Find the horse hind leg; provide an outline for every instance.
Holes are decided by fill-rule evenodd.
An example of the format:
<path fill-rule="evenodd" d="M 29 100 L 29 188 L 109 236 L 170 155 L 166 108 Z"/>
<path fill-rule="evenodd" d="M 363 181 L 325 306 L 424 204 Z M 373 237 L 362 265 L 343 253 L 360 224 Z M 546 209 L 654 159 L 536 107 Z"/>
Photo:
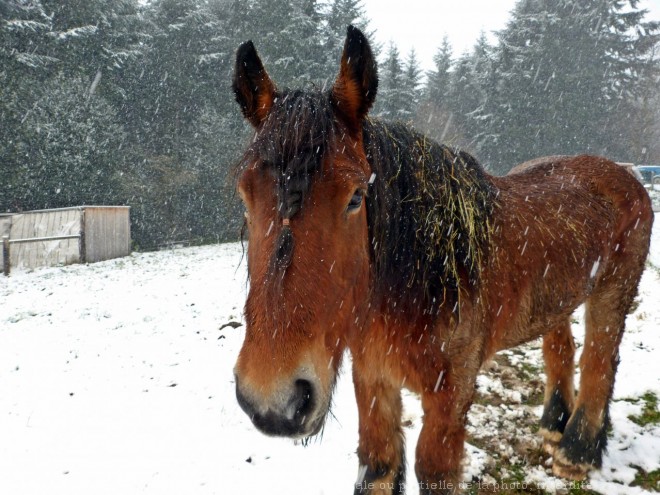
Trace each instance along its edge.
<path fill-rule="evenodd" d="M 579 391 L 573 411 L 553 455 L 553 474 L 567 478 L 578 480 L 585 479 L 589 470 L 601 467 L 603 454 L 606 447 L 609 422 L 609 404 L 613 389 L 616 369 L 619 361 L 618 350 L 624 330 L 626 316 L 631 308 L 644 265 L 637 256 L 616 257 L 601 277 L 585 305 L 585 320 L 586 330 L 584 346 L 580 360 L 581 373 Z"/>
<path fill-rule="evenodd" d="M 543 353 L 545 364 L 546 382 L 543 414 L 540 423 L 540 432 L 544 440 L 543 447 L 546 452 L 553 456 L 558 446 L 574 406 L 574 364 L 575 346 L 570 327 L 570 318 L 551 329 L 543 338 Z"/>
<path fill-rule="evenodd" d="M 553 454 L 553 473 L 569 479 L 584 479 L 591 468 L 600 468 L 607 439 L 606 432 L 609 422 L 608 407 L 613 388 L 615 373 L 618 362 L 618 348 L 623 331 L 625 312 L 620 309 L 607 308 L 602 296 L 592 296 L 586 305 L 586 335 L 580 362 L 581 375 L 580 386 L 574 409 L 558 445 Z"/>

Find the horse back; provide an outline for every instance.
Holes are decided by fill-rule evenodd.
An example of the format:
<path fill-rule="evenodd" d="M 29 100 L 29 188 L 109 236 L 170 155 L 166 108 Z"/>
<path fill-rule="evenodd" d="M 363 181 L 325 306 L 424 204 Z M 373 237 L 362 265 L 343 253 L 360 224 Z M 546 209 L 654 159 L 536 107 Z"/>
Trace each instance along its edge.
<path fill-rule="evenodd" d="M 620 269 L 634 271 L 643 266 L 648 252 L 653 215 L 649 197 L 642 185 L 622 167 L 604 158 L 582 155 L 575 157 L 552 157 L 521 167 L 508 176 L 492 178 L 499 191 L 494 212 L 490 256 L 483 287 L 486 316 L 484 320 L 492 322 L 490 351 L 494 352 L 536 338 L 552 323 L 567 318 L 594 290 Z"/>

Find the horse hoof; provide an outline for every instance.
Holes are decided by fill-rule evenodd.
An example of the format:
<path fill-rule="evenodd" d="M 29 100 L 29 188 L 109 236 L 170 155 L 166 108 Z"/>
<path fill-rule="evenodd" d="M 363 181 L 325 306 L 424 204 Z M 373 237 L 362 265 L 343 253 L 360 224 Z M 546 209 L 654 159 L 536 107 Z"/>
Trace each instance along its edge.
<path fill-rule="evenodd" d="M 554 457 L 556 451 L 557 451 L 562 435 L 559 431 L 552 431 L 542 428 L 540 431 L 540 433 L 543 438 L 543 451 L 550 455 Z"/>
<path fill-rule="evenodd" d="M 549 455 L 554 456 L 556 451 L 558 447 L 558 442 L 548 441 L 549 440 L 544 440 L 542 447 L 543 451 Z"/>
<path fill-rule="evenodd" d="M 583 463 L 574 464 L 567 460 L 562 454 L 559 449 L 555 449 L 553 456 L 553 460 L 552 471 L 555 476 L 575 481 L 584 481 L 587 477 L 588 473 L 592 467 L 591 465 Z"/>

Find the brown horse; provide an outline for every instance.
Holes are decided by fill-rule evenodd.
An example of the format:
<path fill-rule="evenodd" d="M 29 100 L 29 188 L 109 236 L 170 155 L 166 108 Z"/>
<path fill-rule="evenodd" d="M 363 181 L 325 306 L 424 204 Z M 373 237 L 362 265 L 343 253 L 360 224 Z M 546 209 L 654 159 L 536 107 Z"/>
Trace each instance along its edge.
<path fill-rule="evenodd" d="M 359 30 L 349 26 L 338 77 L 330 90 L 293 91 L 276 89 L 250 41 L 238 49 L 233 87 L 244 116 L 256 128 L 254 138 L 243 156 L 238 188 L 247 209 L 249 292 L 245 308 L 246 337 L 235 368 L 237 400 L 259 430 L 266 434 L 302 438 L 317 434 L 324 424 L 342 355 L 350 349 L 359 415 L 359 479 L 354 493 L 402 493 L 405 469 L 400 390 L 404 386 L 420 395 L 425 418 L 417 445 L 415 466 L 421 494 L 454 493 L 460 480 L 467 412 L 474 395 L 476 377 L 482 364 L 498 351 L 542 336 L 547 380 L 541 432 L 553 457 L 555 474 L 579 479 L 601 464 L 620 340 L 647 256 L 653 216 L 646 190 L 629 174 L 609 160 L 592 156 L 558 157 L 506 177 L 490 177 L 470 155 L 437 144 L 404 125 L 384 123 L 366 117 L 377 91 L 377 67 L 367 40 Z M 586 303 L 586 339 L 582 355 L 579 394 L 573 389 L 574 345 L 570 329 L 570 316 L 579 304 Z"/>

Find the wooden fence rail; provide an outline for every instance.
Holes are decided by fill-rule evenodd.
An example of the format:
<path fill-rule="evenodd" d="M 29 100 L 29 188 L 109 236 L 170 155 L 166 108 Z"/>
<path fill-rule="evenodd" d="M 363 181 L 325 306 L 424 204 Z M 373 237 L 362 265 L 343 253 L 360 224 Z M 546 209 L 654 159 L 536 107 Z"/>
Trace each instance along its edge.
<path fill-rule="evenodd" d="M 79 238 L 81 258 L 80 262 L 85 263 L 84 254 L 84 242 L 83 231 L 78 234 L 44 237 L 40 237 L 21 239 L 10 239 L 9 236 L 3 236 L 2 240 L 3 258 L 3 272 L 5 276 L 9 276 L 11 269 L 10 255 L 11 251 L 11 245 L 13 244 L 37 242 L 41 242 L 65 240 Z"/>

